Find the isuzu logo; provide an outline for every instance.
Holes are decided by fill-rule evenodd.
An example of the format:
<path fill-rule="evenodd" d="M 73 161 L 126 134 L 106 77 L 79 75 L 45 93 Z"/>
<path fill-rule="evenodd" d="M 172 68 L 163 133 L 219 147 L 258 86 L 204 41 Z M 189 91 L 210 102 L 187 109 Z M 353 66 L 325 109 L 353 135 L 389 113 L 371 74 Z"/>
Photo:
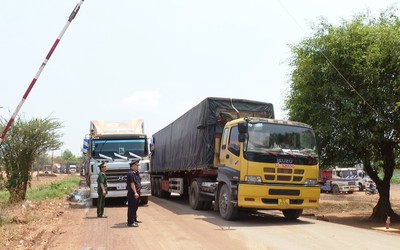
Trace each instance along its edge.
<path fill-rule="evenodd" d="M 295 164 L 294 166 L 293 161 L 292 159 L 281 159 L 277 158 L 277 163 L 275 163 L 275 167 L 282 168 L 288 168 L 292 169 L 295 168 Z"/>
<path fill-rule="evenodd" d="M 293 160 L 291 159 L 281 159 L 277 158 L 277 163 L 282 164 L 293 164 Z"/>

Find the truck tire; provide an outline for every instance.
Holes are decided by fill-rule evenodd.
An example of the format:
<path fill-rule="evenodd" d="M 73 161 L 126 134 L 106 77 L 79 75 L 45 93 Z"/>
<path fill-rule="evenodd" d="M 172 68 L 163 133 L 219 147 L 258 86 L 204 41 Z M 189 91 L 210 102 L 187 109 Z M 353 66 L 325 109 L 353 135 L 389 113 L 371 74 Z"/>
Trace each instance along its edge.
<path fill-rule="evenodd" d="M 336 195 L 340 193 L 339 187 L 337 185 L 333 185 L 332 188 L 332 193 Z"/>
<path fill-rule="evenodd" d="M 191 184 L 189 194 L 189 202 L 191 207 L 195 210 L 199 210 L 203 209 L 204 202 L 200 201 L 199 200 L 200 193 L 198 184 L 196 180 L 193 180 Z"/>
<path fill-rule="evenodd" d="M 92 198 L 92 206 L 97 206 L 97 203 L 98 199 L 96 198 Z"/>
<path fill-rule="evenodd" d="M 154 178 L 154 188 L 155 186 L 154 195 L 157 197 L 161 196 L 160 195 L 160 191 L 161 189 L 159 181 L 159 178 Z"/>
<path fill-rule="evenodd" d="M 287 220 L 295 220 L 299 218 L 303 211 L 302 209 L 284 209 L 286 210 L 282 210 L 283 214 Z"/>
<path fill-rule="evenodd" d="M 238 218 L 238 208 L 232 203 L 230 190 L 226 184 L 224 184 L 221 188 L 219 192 L 218 204 L 221 217 L 227 220 L 234 220 Z"/>
<path fill-rule="evenodd" d="M 161 178 L 157 178 L 156 180 L 157 188 L 157 192 L 156 190 L 157 194 L 157 198 L 158 197 L 162 198 L 162 180 Z"/>

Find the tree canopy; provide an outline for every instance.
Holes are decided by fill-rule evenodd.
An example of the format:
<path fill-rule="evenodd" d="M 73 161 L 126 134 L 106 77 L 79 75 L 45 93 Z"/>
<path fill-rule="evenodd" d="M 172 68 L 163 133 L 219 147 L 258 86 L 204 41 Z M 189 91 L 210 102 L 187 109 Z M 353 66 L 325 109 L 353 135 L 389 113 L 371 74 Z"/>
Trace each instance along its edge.
<path fill-rule="evenodd" d="M 285 101 L 285 107 L 291 120 L 301 121 L 312 125 L 320 140 L 320 161 L 322 168 L 338 164 L 363 163 L 367 172 L 376 183 L 380 194 L 380 198 L 371 218 L 384 219 L 388 215 L 395 216 L 389 201 L 390 181 L 396 164 L 395 160 L 400 146 L 400 109 L 397 105 L 400 94 L 400 19 L 395 15 L 396 9 L 390 8 L 381 13 L 378 17 L 374 17 L 368 12 L 355 15 L 352 20 L 343 20 L 336 26 L 328 23 L 325 19 L 321 19 L 314 27 L 312 36 L 301 41 L 297 44 L 291 46 L 292 56 L 291 89 Z M 383 180 L 378 177 L 377 169 L 382 169 L 384 174 Z"/>
<path fill-rule="evenodd" d="M 77 158 L 71 151 L 67 149 L 67 150 L 64 151 L 62 155 L 63 156 L 63 160 L 67 163 L 76 163 L 74 164 L 78 163 L 78 159 Z"/>
<path fill-rule="evenodd" d="M 5 186 L 10 193 L 10 202 L 14 203 L 25 199 L 27 187 L 29 186 L 31 178 L 31 173 L 34 161 L 39 155 L 52 149 L 58 148 L 63 144 L 60 141 L 62 134 L 57 131 L 62 127 L 61 123 L 53 119 L 48 118 L 44 119 L 40 119 L 36 118 L 29 121 L 25 121 L 20 118 L 17 118 L 8 133 L 0 147 L 0 160 L 1 164 L 4 168 L 6 179 Z M 4 127 L 5 122 L 3 119 L 1 128 Z"/>

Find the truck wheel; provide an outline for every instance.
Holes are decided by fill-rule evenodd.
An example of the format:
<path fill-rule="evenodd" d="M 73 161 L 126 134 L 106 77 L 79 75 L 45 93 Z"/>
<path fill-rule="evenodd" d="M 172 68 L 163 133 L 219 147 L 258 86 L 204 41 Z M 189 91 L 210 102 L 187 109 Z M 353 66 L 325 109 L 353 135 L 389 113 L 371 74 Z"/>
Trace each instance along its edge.
<path fill-rule="evenodd" d="M 339 187 L 337 185 L 333 185 L 332 189 L 332 193 L 336 195 L 339 194 L 340 190 L 339 192 Z"/>
<path fill-rule="evenodd" d="M 155 186 L 154 195 L 157 197 L 159 197 L 160 191 L 159 181 L 158 181 L 159 179 L 158 178 L 154 178 L 154 188 Z"/>
<path fill-rule="evenodd" d="M 219 195 L 218 204 L 221 217 L 227 220 L 233 220 L 237 218 L 238 216 L 238 209 L 231 201 L 231 195 L 228 187 L 225 183 L 221 188 L 219 192 Z"/>
<path fill-rule="evenodd" d="M 199 201 L 199 188 L 198 184 L 196 180 L 194 180 L 191 185 L 190 187 L 189 198 L 189 202 L 192 208 L 192 209 L 197 210 L 201 210 L 203 207 L 203 202 Z"/>
<path fill-rule="evenodd" d="M 157 192 L 156 190 L 157 194 L 157 198 L 158 197 L 162 198 L 162 191 L 163 193 L 162 188 L 162 180 L 161 178 L 157 178 Z"/>
<path fill-rule="evenodd" d="M 148 196 L 141 196 L 140 199 L 140 204 L 145 204 L 143 205 L 148 204 Z"/>
<path fill-rule="evenodd" d="M 284 209 L 286 210 L 282 210 L 283 214 L 287 220 L 295 220 L 299 218 L 303 211 L 302 209 Z"/>

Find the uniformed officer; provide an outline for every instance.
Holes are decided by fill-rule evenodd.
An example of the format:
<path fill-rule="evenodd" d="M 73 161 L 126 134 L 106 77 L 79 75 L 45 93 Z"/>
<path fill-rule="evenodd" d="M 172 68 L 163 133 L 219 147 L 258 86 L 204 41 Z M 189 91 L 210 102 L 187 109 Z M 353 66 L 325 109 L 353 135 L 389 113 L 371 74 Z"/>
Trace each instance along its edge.
<path fill-rule="evenodd" d="M 106 169 L 107 167 L 105 162 L 104 162 L 99 165 L 100 170 L 101 170 L 98 176 L 97 182 L 98 184 L 97 190 L 98 192 L 97 214 L 97 217 L 102 218 L 106 218 L 108 217 L 104 214 L 105 200 L 107 192 L 107 184 Z"/>
<path fill-rule="evenodd" d="M 127 226 L 130 227 L 138 227 L 138 223 L 142 223 L 141 222 L 137 220 L 137 210 L 139 205 L 139 201 L 141 190 L 141 178 L 138 169 L 139 159 L 133 160 L 130 164 L 131 169 L 129 171 L 127 175 L 127 190 L 128 188 L 127 197 L 128 203 L 127 222 Z"/>

